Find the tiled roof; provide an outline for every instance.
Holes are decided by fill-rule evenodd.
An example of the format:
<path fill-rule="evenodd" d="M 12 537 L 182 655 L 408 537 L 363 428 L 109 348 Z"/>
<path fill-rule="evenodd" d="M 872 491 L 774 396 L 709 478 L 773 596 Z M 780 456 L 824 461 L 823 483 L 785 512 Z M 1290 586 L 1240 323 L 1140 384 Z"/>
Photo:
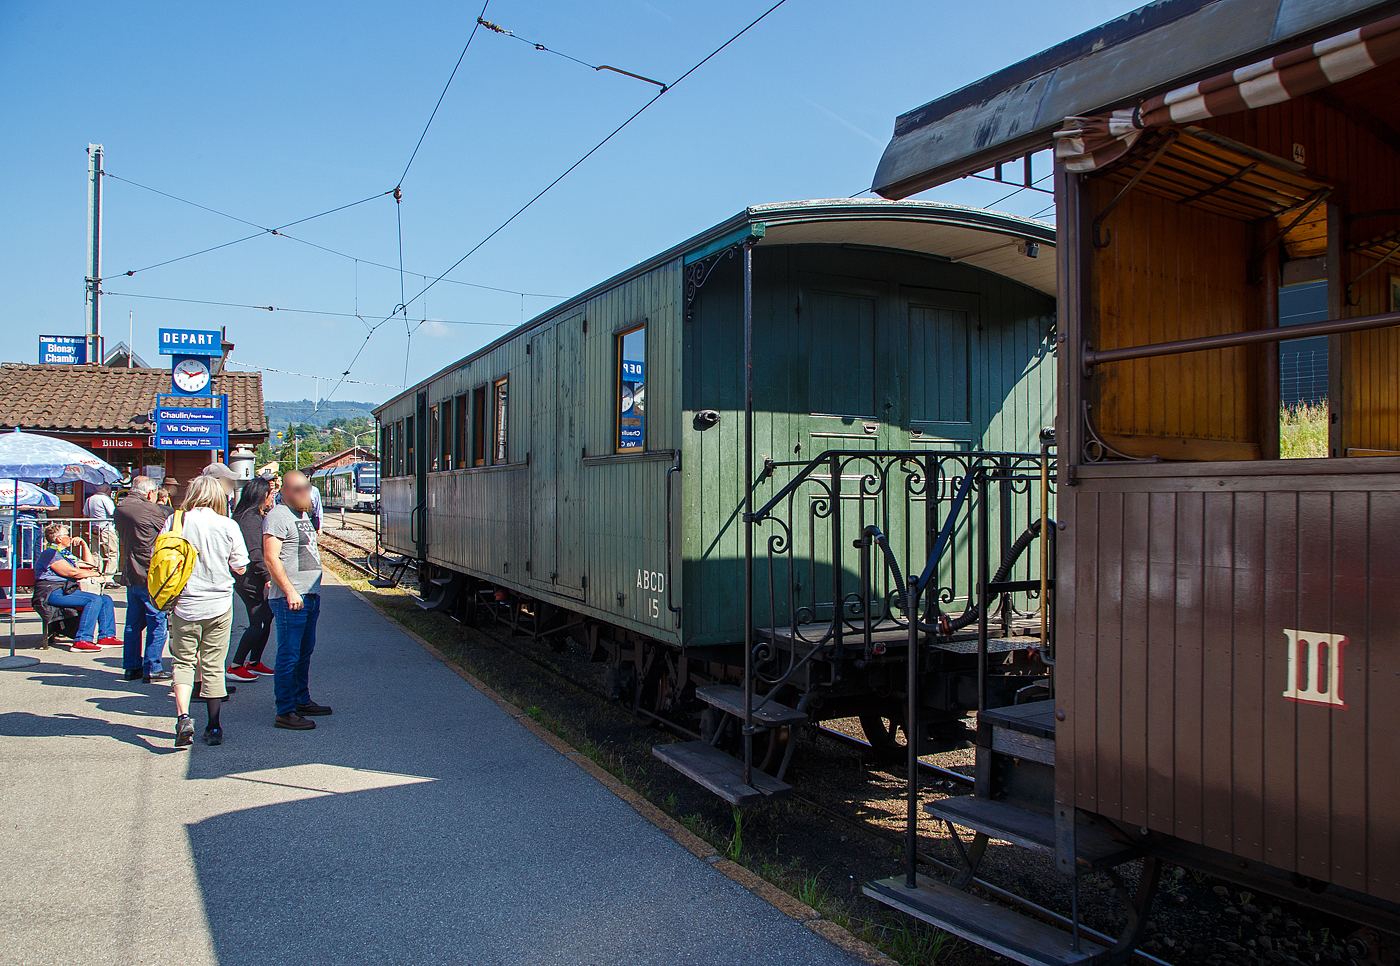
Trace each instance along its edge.
<path fill-rule="evenodd" d="M 170 369 L 120 368 L 90 365 L 55 365 L 6 363 L 0 366 L 0 428 L 121 433 L 148 433 L 154 431 L 147 418 L 159 394 L 170 394 Z M 260 372 L 224 372 L 214 377 L 214 393 L 229 395 L 231 435 L 268 434 Z"/>

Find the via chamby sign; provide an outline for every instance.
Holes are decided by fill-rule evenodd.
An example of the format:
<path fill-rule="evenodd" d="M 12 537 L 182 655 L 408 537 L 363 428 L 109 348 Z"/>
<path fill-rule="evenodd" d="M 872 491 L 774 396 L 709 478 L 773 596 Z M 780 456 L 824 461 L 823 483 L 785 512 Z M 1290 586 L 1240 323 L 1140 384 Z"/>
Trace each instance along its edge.
<path fill-rule="evenodd" d="M 226 394 L 199 398 L 185 398 L 177 396 L 159 396 L 153 415 L 155 426 L 153 447 L 159 449 L 210 450 L 227 450 L 228 418 Z"/>

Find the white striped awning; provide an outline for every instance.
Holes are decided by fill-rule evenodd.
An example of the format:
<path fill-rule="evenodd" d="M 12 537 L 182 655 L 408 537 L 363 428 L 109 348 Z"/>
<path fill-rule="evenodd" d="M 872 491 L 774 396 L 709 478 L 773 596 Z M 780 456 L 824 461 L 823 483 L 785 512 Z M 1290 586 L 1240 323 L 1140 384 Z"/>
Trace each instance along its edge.
<path fill-rule="evenodd" d="M 1144 129 L 1171 124 L 1183 124 L 1283 102 L 1350 78 L 1400 57 L 1400 13 L 1293 51 L 1151 97 L 1135 108 L 1117 110 L 1107 114 L 1068 118 L 1054 135 L 1056 158 L 1071 172 L 1094 171 L 1126 154 Z"/>

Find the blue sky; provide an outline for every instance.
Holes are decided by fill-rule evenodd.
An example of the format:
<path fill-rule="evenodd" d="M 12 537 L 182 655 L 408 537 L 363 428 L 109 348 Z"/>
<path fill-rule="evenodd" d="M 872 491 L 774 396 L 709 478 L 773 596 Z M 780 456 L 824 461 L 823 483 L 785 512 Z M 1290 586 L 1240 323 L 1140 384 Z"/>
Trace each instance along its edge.
<path fill-rule="evenodd" d="M 83 331 L 87 143 L 104 143 L 107 172 L 266 225 L 281 224 L 394 188 L 481 7 L 477 2 L 361 3 L 55 3 L 0 0 L 0 167 L 7 195 L 0 209 L 0 327 L 5 361 L 36 361 L 38 335 Z M 1126 5 L 1096 0 L 949 2 L 791 0 L 671 92 L 448 277 L 509 290 L 503 293 L 443 281 L 409 309 L 413 320 L 430 319 L 410 339 L 399 319 L 377 329 L 349 377 L 385 386 L 344 384 L 335 398 L 379 401 L 553 304 L 755 203 L 850 195 L 867 187 L 896 115 L 1126 11 Z M 408 296 L 444 270 L 656 91 L 641 81 L 595 72 L 502 35 L 479 31 L 405 180 L 400 211 L 387 196 L 289 230 L 298 239 L 397 267 L 400 215 Z M 105 180 L 104 288 L 111 292 L 351 313 L 377 323 L 399 303 L 400 274 L 270 235 L 126 277 L 120 274 L 240 237 L 254 229 L 110 178 Z M 769 6 L 772 0 L 612 0 L 492 0 L 485 17 L 527 39 L 585 60 L 671 81 Z M 338 376 L 368 332 L 360 319 L 210 306 L 112 295 L 103 304 L 108 345 L 126 337 L 131 310 L 136 350 L 155 366 L 158 326 L 227 327 L 238 363 Z M 1007 193 L 998 186 L 966 179 L 922 197 L 986 206 Z M 268 399 L 311 397 L 313 380 L 267 372 Z M 1024 191 L 998 207 L 1030 215 L 1049 204 L 1045 195 Z"/>

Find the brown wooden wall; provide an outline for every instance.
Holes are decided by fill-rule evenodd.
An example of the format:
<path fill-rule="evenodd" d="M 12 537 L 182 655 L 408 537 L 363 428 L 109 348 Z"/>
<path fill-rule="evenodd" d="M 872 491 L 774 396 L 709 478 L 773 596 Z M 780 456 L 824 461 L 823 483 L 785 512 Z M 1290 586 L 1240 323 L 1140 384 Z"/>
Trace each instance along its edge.
<path fill-rule="evenodd" d="M 1057 736 L 1059 800 L 1128 823 L 1387 899 L 1400 900 L 1400 770 L 1395 765 L 1394 737 L 1400 729 L 1400 520 L 1400 474 L 1331 476 L 1336 463 L 1317 460 L 1311 476 L 1268 476 L 1265 463 L 1235 464 L 1241 475 L 1180 478 L 1171 467 L 1087 468 L 1082 483 L 1060 496 L 1072 539 L 1061 542 L 1060 664 L 1072 663 L 1058 700 L 1068 715 Z M 1342 708 L 1289 701 L 1286 629 L 1345 634 Z"/>
<path fill-rule="evenodd" d="M 1109 349 L 1251 329 L 1251 301 L 1256 295 L 1245 283 L 1244 267 L 1251 250 L 1254 229 L 1247 223 L 1186 206 L 1139 189 L 1127 195 L 1105 225 L 1111 233 L 1107 247 L 1094 249 L 1091 284 L 1096 295 L 1095 314 L 1088 321 L 1086 336 L 1096 349 Z M 1242 459 L 1259 457 L 1256 352 L 1238 348 L 1130 361 L 1098 367 L 1091 384 L 1092 418 L 1097 428 L 1114 447 L 1134 456 L 1158 455 L 1178 459 Z M 1110 180 L 1089 180 L 1091 210 L 1102 211 L 1122 186 Z"/>
<path fill-rule="evenodd" d="M 1342 350 L 1342 383 L 1340 400 L 1343 415 L 1342 432 L 1343 448 L 1400 451 L 1400 328 L 1388 328 L 1342 335 L 1336 339 Z M 1390 273 L 1400 274 L 1400 264 L 1379 267 L 1354 285 L 1352 295 L 1357 304 L 1344 309 L 1346 315 L 1370 315 L 1391 311 L 1390 292 Z M 1358 254 L 1347 256 L 1347 278 L 1354 278 L 1375 264 L 1375 260 Z"/>

